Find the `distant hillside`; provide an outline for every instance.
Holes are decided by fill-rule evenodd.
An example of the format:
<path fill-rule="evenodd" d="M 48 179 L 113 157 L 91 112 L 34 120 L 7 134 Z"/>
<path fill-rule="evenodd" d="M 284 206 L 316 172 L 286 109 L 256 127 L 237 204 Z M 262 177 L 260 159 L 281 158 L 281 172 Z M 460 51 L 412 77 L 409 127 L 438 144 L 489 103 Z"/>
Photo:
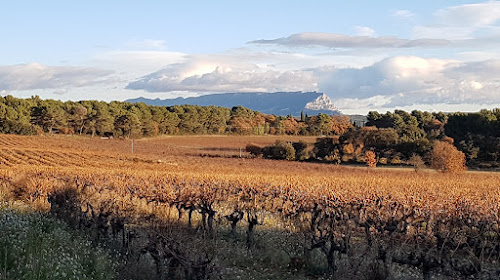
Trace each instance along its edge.
<path fill-rule="evenodd" d="M 195 105 L 208 106 L 213 105 L 230 108 L 238 105 L 267 114 L 300 116 L 302 111 L 310 115 L 315 115 L 321 113 L 325 113 L 331 115 L 339 115 L 341 114 L 328 96 L 322 93 L 314 92 L 279 92 L 275 93 L 235 93 L 213 94 L 205 95 L 197 97 L 168 99 L 157 99 L 139 98 L 126 100 L 128 102 L 143 102 L 149 105 L 165 106 L 182 105 Z"/>

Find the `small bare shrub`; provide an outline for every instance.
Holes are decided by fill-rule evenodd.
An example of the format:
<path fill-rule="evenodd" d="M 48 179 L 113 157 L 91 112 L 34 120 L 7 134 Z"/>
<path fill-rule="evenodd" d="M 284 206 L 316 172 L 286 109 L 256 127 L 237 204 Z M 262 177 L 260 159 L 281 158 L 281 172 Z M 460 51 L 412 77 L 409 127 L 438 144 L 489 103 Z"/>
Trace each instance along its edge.
<path fill-rule="evenodd" d="M 410 158 L 408 162 L 408 163 L 414 167 L 415 172 L 417 172 L 422 169 L 425 168 L 425 163 L 423 159 L 418 155 L 417 154 L 413 154 Z"/>

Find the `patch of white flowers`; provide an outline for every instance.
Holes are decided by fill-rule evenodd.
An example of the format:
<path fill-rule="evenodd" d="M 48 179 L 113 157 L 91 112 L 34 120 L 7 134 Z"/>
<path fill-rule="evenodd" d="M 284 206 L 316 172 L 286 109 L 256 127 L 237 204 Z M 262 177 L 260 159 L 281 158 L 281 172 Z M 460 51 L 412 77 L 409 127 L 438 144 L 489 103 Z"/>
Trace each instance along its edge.
<path fill-rule="evenodd" d="M 0 213 L 0 279 L 59 279 L 63 280 L 68 279 L 80 280 L 89 279 L 113 279 L 115 275 L 115 266 L 106 252 L 90 243 L 70 230 L 64 223 L 47 217 L 42 214 L 21 214 L 4 208 Z"/>

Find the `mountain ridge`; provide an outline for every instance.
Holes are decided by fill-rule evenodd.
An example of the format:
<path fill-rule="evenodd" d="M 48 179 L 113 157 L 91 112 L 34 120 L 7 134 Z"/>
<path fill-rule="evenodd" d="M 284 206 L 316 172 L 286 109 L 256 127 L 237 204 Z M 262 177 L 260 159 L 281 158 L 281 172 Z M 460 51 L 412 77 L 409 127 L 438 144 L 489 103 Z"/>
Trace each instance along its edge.
<path fill-rule="evenodd" d="M 211 94 L 186 98 L 180 97 L 172 99 L 151 99 L 142 97 L 126 100 L 126 102 L 137 103 L 142 102 L 149 105 L 163 106 L 186 105 L 193 105 L 208 106 L 212 105 L 231 108 L 235 106 L 241 106 L 267 114 L 299 116 L 301 113 L 314 114 L 325 113 L 331 115 L 340 115 L 341 113 L 331 100 L 326 94 L 318 92 L 277 92 L 273 93 L 229 93 Z"/>

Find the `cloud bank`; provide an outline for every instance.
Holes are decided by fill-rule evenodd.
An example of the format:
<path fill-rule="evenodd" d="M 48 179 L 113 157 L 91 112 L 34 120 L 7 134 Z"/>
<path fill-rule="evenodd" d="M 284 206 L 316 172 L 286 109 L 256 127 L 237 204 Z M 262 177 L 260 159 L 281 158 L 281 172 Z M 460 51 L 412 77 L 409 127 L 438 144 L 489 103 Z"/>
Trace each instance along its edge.
<path fill-rule="evenodd" d="M 319 83 L 319 89 L 327 93 L 342 103 L 346 107 L 356 108 L 360 106 L 385 106 L 389 107 L 408 106 L 415 104 L 500 104 L 500 78 L 494 73 L 500 73 L 500 60 L 491 60 L 475 62 L 462 62 L 454 60 L 430 59 L 412 56 L 400 56 L 386 59 L 367 67 L 356 69 L 338 69 L 325 76 Z"/>
<path fill-rule="evenodd" d="M 369 66 L 360 68 L 339 68 L 332 66 L 299 69 L 291 71 L 279 70 L 271 67 L 263 68 L 250 64 L 233 68 L 227 65 L 218 64 L 214 61 L 193 61 L 171 65 L 166 68 L 148 75 L 128 84 L 127 89 L 155 92 L 166 92 L 181 91 L 203 93 L 232 92 L 317 91 L 325 92 L 336 102 L 340 108 L 351 109 L 373 107 L 391 107 L 410 106 L 414 104 L 432 104 L 436 103 L 449 104 L 500 104 L 500 78 L 495 74 L 500 72 L 500 60 L 490 60 L 471 62 L 465 62 L 450 59 L 428 58 L 413 56 L 397 56 L 384 59 Z"/>
<path fill-rule="evenodd" d="M 450 44 L 450 41 L 442 39 L 432 39 L 424 38 L 412 40 L 392 37 L 353 36 L 331 33 L 306 32 L 294 34 L 289 36 L 276 39 L 264 40 L 257 40 L 248 42 L 249 44 L 272 45 L 277 45 L 289 47 L 315 47 L 338 48 L 402 48 L 425 47 L 441 47 Z M 368 30 L 364 27 L 364 34 L 374 34 L 374 30 L 369 29 L 373 32 L 367 32 Z"/>
<path fill-rule="evenodd" d="M 413 36 L 419 38 L 425 37 L 430 38 L 436 38 L 454 40 L 473 40 L 479 37 L 490 37 L 493 30 L 494 35 L 498 36 L 498 28 L 493 25 L 500 20 L 500 1 L 490 1 L 486 2 L 473 4 L 467 4 L 458 6 L 454 6 L 439 10 L 434 15 L 435 22 L 431 24 L 414 26 Z"/>
<path fill-rule="evenodd" d="M 126 89 L 143 90 L 150 92 L 189 91 L 194 92 L 257 92 L 290 91 L 308 91 L 317 89 L 316 80 L 312 71 L 282 71 L 261 69 L 257 66 L 234 69 L 228 66 L 205 64 L 202 63 L 198 64 L 176 64 L 162 70 L 155 72 L 127 85 Z"/>
<path fill-rule="evenodd" d="M 8 91 L 15 90 L 57 89 L 69 87 L 81 87 L 99 84 L 110 81 L 111 77 L 112 71 L 89 67 L 55 66 L 48 66 L 37 63 L 24 64 L 4 66 L 0 66 L 0 90 L 4 90 Z"/>

